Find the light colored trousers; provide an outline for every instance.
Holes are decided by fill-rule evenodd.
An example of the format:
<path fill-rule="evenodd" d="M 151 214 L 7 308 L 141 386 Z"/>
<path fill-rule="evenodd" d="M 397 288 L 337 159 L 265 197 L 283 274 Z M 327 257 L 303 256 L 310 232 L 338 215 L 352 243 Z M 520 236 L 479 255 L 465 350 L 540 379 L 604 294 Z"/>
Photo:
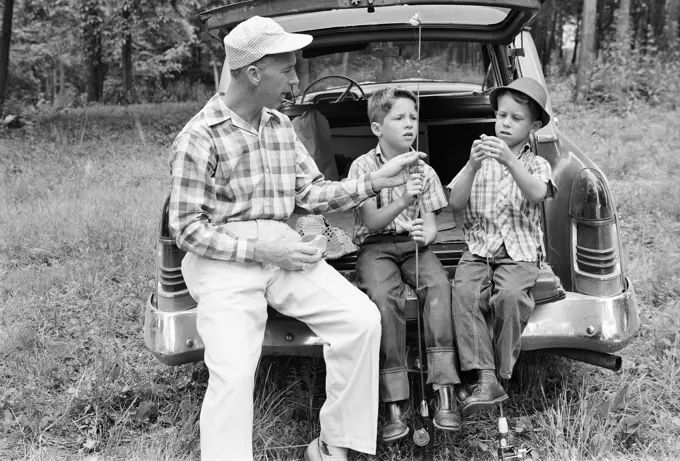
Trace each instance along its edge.
<path fill-rule="evenodd" d="M 376 307 L 366 296 L 323 260 L 301 271 L 287 271 L 271 265 L 218 261 L 188 253 L 182 261 L 182 272 L 191 294 L 198 303 L 198 331 L 205 345 L 205 362 L 209 370 L 209 382 L 202 406 L 200 420 L 201 456 L 202 461 L 225 460 L 252 461 L 253 394 L 256 370 L 261 351 L 267 317 L 267 304 L 284 314 L 305 322 L 325 343 L 323 350 L 327 373 L 326 382 L 326 400 L 320 411 L 321 439 L 328 444 L 375 455 L 377 430 L 378 400 L 378 357 L 381 332 L 380 315 Z M 271 220 L 255 220 L 225 225 L 237 236 L 271 241 L 280 239 L 300 240 L 300 236 L 285 223 Z"/>

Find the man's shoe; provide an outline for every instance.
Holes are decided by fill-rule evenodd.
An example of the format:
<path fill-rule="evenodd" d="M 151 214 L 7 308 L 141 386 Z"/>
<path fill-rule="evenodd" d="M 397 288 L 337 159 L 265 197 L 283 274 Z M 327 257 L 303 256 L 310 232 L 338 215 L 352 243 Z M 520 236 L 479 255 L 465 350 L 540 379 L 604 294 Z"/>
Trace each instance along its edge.
<path fill-rule="evenodd" d="M 465 401 L 462 408 L 463 414 L 472 414 L 494 406 L 508 399 L 507 394 L 496 378 L 494 370 L 480 370 L 479 376 L 479 380 L 472 394 Z"/>
<path fill-rule="evenodd" d="M 304 461 L 347 461 L 347 455 L 339 456 L 333 456 L 329 453 L 327 444 L 323 442 L 318 438 L 316 438 L 309 444 L 305 452 L 304 457 Z"/>
<path fill-rule="evenodd" d="M 407 420 L 410 414 L 410 404 L 407 402 L 401 405 L 397 402 L 388 402 L 385 404 L 386 420 L 382 430 L 381 437 L 384 442 L 391 442 L 402 438 L 408 435 L 409 431 Z"/>
<path fill-rule="evenodd" d="M 461 428 L 461 420 L 454 397 L 454 387 L 449 385 L 444 385 L 434 392 L 433 405 L 435 411 L 433 421 L 435 427 L 441 430 L 448 431 L 459 431 Z"/>

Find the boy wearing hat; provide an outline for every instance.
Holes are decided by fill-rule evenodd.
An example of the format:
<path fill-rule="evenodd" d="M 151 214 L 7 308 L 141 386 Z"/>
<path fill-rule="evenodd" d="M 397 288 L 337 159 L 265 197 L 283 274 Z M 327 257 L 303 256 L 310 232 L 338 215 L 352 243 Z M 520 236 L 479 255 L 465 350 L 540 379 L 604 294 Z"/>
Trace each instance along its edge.
<path fill-rule="evenodd" d="M 419 297 L 424 298 L 423 316 L 428 367 L 428 383 L 434 386 L 434 426 L 441 430 L 450 431 L 460 430 L 461 422 L 455 401 L 454 385 L 459 383 L 451 310 L 451 289 L 447 274 L 438 258 L 428 247 L 438 236 L 434 213 L 447 206 L 446 197 L 438 176 L 429 165 L 424 165 L 423 175 L 412 174 L 404 186 L 383 191 L 354 210 L 353 241 L 359 246 L 356 268 L 357 286 L 364 291 L 377 306 L 381 314 L 382 336 L 380 351 L 380 396 L 385 405 L 386 420 L 381 433 L 382 440 L 388 442 L 404 438 L 409 432 L 407 421 L 410 412 L 408 379 L 406 363 L 405 282 L 415 286 L 416 276 L 416 244 L 419 248 Z M 391 159 L 410 150 L 418 132 L 417 98 L 411 91 L 399 88 L 387 88 L 376 91 L 368 100 L 368 114 L 373 132 L 378 138 L 378 144 L 373 150 L 357 158 L 350 167 L 349 178 L 356 178 L 376 170 Z"/>
<path fill-rule="evenodd" d="M 464 210 L 463 228 L 468 246 L 456 269 L 452 301 L 457 344 L 462 371 L 476 371 L 478 380 L 473 387 L 463 387 L 458 394 L 464 414 L 470 414 L 505 401 L 508 396 L 496 377 L 509 380 L 520 351 L 520 336 L 534 307 L 531 290 L 539 274 L 539 256 L 542 238 L 540 217 L 542 200 L 556 196 L 557 190 L 551 178 L 551 168 L 547 161 L 532 151 L 530 137 L 551 119 L 546 110 L 547 93 L 540 83 L 530 78 L 519 78 L 506 87 L 495 88 L 490 94 L 490 103 L 496 114 L 495 136 L 484 136 L 473 142 L 469 161 L 449 185 L 450 193 L 449 203 L 455 211 Z"/>
<path fill-rule="evenodd" d="M 370 300 L 323 260 L 318 247 L 301 241 L 300 235 L 284 223 L 297 205 L 313 213 L 351 209 L 384 188 L 403 184 L 408 178 L 401 173 L 410 163 L 422 163 L 422 153 L 410 153 L 393 159 L 378 171 L 344 182 L 326 181 L 295 133 L 290 119 L 276 110 L 291 87 L 297 84 L 294 51 L 310 44 L 312 36 L 286 33 L 274 20 L 255 16 L 236 26 L 225 38 L 226 60 L 232 75 L 226 93 L 217 93 L 174 139 L 170 161 L 172 177 L 168 224 L 179 248 L 187 252 L 182 262 L 182 273 L 192 296 L 197 302 L 197 330 L 205 346 L 205 362 L 211 374 L 200 414 L 201 460 L 252 461 L 253 397 L 255 374 L 263 343 L 268 304 L 284 314 L 304 321 L 323 341 L 327 373 L 326 400 L 320 412 L 321 435 L 310 444 L 304 456 L 307 461 L 347 460 L 347 448 L 374 454 L 377 438 L 379 313 Z"/>

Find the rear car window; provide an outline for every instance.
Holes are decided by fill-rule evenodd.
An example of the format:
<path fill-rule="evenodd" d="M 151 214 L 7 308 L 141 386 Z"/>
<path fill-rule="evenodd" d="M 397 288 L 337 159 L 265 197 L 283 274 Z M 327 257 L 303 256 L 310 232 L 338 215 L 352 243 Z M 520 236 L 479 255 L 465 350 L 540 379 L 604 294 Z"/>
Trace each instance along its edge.
<path fill-rule="evenodd" d="M 413 41 L 405 42 L 380 42 L 367 44 L 363 49 L 329 54 L 306 58 L 299 54 L 297 69 L 301 81 L 311 82 L 319 78 L 331 75 L 343 75 L 361 83 L 395 83 L 412 81 L 418 79 L 418 48 L 415 36 Z M 482 43 L 461 42 L 427 41 L 422 43 L 420 65 L 420 78 L 429 81 L 460 83 L 477 85 L 481 88 L 484 83 L 488 67 L 484 60 Z M 326 89 L 322 84 L 317 90 L 327 89 L 337 85 L 332 79 L 326 81 Z"/>

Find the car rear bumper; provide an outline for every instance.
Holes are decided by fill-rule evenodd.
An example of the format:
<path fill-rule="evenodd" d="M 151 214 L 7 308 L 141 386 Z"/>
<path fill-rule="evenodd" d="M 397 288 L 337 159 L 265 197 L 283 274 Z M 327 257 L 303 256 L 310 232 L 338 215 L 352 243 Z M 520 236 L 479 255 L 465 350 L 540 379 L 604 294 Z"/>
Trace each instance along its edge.
<path fill-rule="evenodd" d="M 612 353 L 621 349 L 632 340 L 639 328 L 639 316 L 633 286 L 628 280 L 627 291 L 614 297 L 595 297 L 568 292 L 564 299 L 548 303 L 537 305 L 522 336 L 522 350 L 565 348 L 580 349 L 604 353 Z M 202 359 L 204 346 L 196 328 L 197 309 L 174 312 L 166 312 L 155 309 L 152 295 L 147 299 L 144 330 L 145 345 L 160 361 L 168 365 L 177 365 Z M 267 322 L 262 355 L 293 355 L 316 356 L 321 354 L 323 342 L 303 323 L 289 317 L 278 317 Z"/>

